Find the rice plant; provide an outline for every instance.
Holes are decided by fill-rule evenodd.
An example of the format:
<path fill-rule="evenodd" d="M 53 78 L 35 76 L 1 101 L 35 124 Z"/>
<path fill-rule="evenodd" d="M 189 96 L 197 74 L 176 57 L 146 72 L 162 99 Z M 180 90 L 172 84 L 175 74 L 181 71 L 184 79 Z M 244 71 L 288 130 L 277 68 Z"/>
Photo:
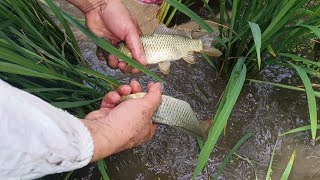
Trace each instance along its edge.
<path fill-rule="evenodd" d="M 229 91 L 230 86 L 236 86 L 231 70 L 236 70 L 239 60 L 243 60 L 249 73 L 255 73 L 262 69 L 266 64 L 275 63 L 281 63 L 282 66 L 295 69 L 301 78 L 304 85 L 305 89 L 283 85 L 277 85 L 286 88 L 306 91 L 309 109 L 312 139 L 316 139 L 317 122 L 316 97 L 319 97 L 319 93 L 313 90 L 309 76 L 320 78 L 319 73 L 320 65 L 318 61 L 309 59 L 316 57 L 311 57 L 305 52 L 310 52 L 315 48 L 320 36 L 320 2 L 308 0 L 245 0 L 241 1 L 237 0 L 228 1 L 224 0 L 220 0 L 220 18 L 217 22 L 221 25 L 219 28 L 221 39 L 218 45 L 224 54 L 218 61 L 222 62 L 219 72 L 222 75 L 229 78 L 229 82 L 225 92 Z M 225 125 L 234 105 L 225 108 L 231 109 L 229 113 L 225 114 L 222 121 L 216 121 L 222 111 L 225 102 L 236 101 L 237 97 L 229 94 L 223 94 L 224 101 L 221 101 L 214 117 L 214 123 L 210 131 L 209 137 L 200 153 L 198 163 L 194 172 L 193 179 L 197 176 L 204 167 Z M 215 31 L 204 20 L 182 3 L 172 0 L 165 0 L 171 5 L 195 21 L 205 30 L 209 32 Z M 211 14 L 213 7 L 209 7 L 207 2 L 203 2 L 205 6 Z M 232 8 L 230 17 L 226 6 L 229 2 Z M 239 85 L 240 91 L 242 86 Z"/>

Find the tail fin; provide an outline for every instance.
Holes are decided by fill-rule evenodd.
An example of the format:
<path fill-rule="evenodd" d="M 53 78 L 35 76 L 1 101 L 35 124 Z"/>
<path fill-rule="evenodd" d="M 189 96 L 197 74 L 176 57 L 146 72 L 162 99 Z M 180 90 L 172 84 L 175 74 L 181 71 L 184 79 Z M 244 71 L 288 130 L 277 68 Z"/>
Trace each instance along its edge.
<path fill-rule="evenodd" d="M 203 45 L 203 49 L 204 50 L 200 51 L 210 56 L 215 57 L 220 57 L 222 54 L 223 53 L 219 50 L 215 48 L 211 45 L 214 40 L 216 40 L 219 35 L 219 32 L 212 32 L 214 33 L 210 33 L 202 37 L 201 36 L 201 40 Z"/>
<path fill-rule="evenodd" d="M 205 140 L 207 139 L 210 129 L 213 124 L 212 119 L 207 119 L 203 121 L 200 121 L 200 126 L 202 134 L 202 138 Z"/>

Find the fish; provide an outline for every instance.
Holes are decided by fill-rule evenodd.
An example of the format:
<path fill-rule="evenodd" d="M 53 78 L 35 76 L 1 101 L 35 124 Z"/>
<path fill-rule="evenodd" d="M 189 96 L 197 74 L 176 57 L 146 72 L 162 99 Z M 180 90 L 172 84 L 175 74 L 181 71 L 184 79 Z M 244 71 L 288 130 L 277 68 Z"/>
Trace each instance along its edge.
<path fill-rule="evenodd" d="M 186 102 L 182 100 L 166 95 L 162 95 L 162 100 L 160 105 L 152 117 L 153 124 L 154 123 L 170 126 L 184 133 L 188 134 L 192 136 L 201 138 L 205 140 L 207 136 L 212 123 L 211 119 L 203 121 L 199 121 L 196 116 L 190 105 Z M 121 103 L 128 100 L 138 98 L 143 98 L 147 93 L 136 93 L 128 95 L 121 97 L 120 102 Z"/>
<path fill-rule="evenodd" d="M 195 52 L 201 52 L 213 57 L 218 57 L 222 55 L 221 51 L 212 46 L 212 43 L 216 40 L 219 35 L 218 32 L 209 33 L 197 39 L 193 39 L 190 32 L 177 29 L 171 29 L 167 28 L 164 24 L 160 24 L 155 30 L 153 34 L 149 35 L 142 35 L 141 40 L 147 60 L 147 64 L 158 64 L 161 72 L 166 75 L 170 73 L 171 62 L 176 60 L 183 59 L 190 64 L 195 64 Z M 125 44 L 121 43 L 119 46 L 119 50 L 123 53 L 132 58 L 132 56 L 129 50 Z"/>

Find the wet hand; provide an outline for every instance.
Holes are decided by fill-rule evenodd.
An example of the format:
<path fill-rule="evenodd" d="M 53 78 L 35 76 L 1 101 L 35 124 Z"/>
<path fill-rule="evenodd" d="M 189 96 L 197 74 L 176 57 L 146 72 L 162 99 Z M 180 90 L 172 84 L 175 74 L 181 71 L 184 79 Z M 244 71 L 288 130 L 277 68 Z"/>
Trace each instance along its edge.
<path fill-rule="evenodd" d="M 100 37 L 106 38 L 110 40 L 112 44 L 116 44 L 121 41 L 125 41 L 134 59 L 141 64 L 144 65 L 147 63 L 142 44 L 140 38 L 141 32 L 138 25 L 136 20 L 130 13 L 126 7 L 122 4 L 120 0 L 106 0 L 106 3 L 97 8 L 96 8 L 85 13 L 86 23 L 88 28 L 93 32 Z M 100 47 L 97 50 L 97 55 L 98 59 L 103 61 L 107 61 L 109 67 L 115 69 L 119 68 L 123 72 L 139 73 L 139 71 L 134 68 L 129 68 L 125 62 L 121 62 L 113 55 L 109 55 L 104 51 Z"/>
<path fill-rule="evenodd" d="M 123 85 L 116 91 L 111 92 L 106 95 L 102 101 L 100 109 L 89 114 L 82 121 L 88 128 L 92 136 L 94 143 L 94 152 L 93 161 L 103 158 L 120 151 L 141 145 L 152 138 L 158 125 L 152 124 L 151 118 L 155 111 L 161 103 L 161 87 L 160 83 L 149 83 L 148 88 L 148 92 L 146 96 L 140 99 L 131 99 L 119 104 L 121 96 L 128 95 L 131 93 L 136 93 L 142 91 L 140 84 L 133 80 L 129 85 Z"/>

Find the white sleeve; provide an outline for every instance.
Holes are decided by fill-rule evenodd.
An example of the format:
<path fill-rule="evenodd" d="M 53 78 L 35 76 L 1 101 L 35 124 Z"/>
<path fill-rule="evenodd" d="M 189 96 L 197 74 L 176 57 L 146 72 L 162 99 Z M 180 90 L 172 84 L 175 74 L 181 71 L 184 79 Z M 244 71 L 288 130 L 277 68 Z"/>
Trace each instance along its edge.
<path fill-rule="evenodd" d="M 73 170 L 84 166 L 88 164 L 92 158 L 93 154 L 93 141 L 89 131 L 80 120 L 65 111 L 54 107 L 40 98 L 11 86 L 0 79 L 0 179 L 34 179 L 49 174 Z"/>

